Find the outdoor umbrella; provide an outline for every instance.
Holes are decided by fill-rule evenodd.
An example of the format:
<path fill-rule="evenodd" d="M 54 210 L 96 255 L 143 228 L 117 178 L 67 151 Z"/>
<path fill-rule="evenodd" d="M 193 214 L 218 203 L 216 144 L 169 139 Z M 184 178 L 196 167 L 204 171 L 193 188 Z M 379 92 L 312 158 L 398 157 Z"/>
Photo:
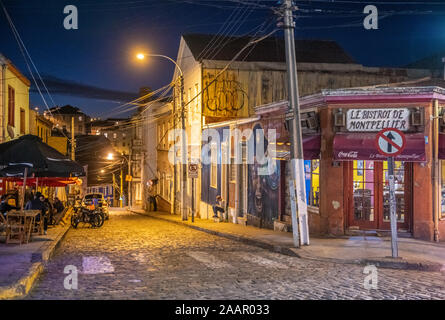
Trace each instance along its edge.
<path fill-rule="evenodd" d="M 83 167 L 76 162 L 71 160 L 53 148 L 42 142 L 39 137 L 31 135 L 25 135 L 21 137 L 1 144 L 0 145 L 0 176 L 7 177 L 23 177 L 25 169 L 27 167 L 28 176 L 41 177 L 77 177 L 85 175 Z"/>

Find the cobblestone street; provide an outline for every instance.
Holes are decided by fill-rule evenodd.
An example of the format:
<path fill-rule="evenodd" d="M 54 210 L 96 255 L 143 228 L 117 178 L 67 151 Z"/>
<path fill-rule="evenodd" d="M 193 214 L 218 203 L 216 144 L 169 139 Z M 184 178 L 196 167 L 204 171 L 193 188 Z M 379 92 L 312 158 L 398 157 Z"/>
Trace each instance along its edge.
<path fill-rule="evenodd" d="M 364 267 L 356 265 L 345 265 L 311 261 L 283 255 L 215 236 L 178 225 L 123 211 L 115 211 L 101 229 L 92 229 L 85 227 L 70 230 L 33 290 L 27 299 L 445 299 L 445 276 L 441 273 L 379 269 L 377 289 L 364 289 Z M 79 270 L 78 289 L 68 290 L 64 288 L 65 270 L 66 265 L 74 265 Z"/>

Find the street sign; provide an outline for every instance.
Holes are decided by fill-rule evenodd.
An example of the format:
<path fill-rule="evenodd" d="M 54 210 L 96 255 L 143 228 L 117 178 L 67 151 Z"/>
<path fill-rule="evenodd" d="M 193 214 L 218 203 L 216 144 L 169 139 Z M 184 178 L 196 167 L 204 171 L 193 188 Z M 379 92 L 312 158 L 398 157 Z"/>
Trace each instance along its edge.
<path fill-rule="evenodd" d="M 388 173 L 389 199 L 390 214 L 391 236 L 391 243 L 392 257 L 397 259 L 398 255 L 397 230 L 397 209 L 395 193 L 394 161 L 394 157 L 401 154 L 406 145 L 406 139 L 404 135 L 400 130 L 393 128 L 387 128 L 377 133 L 376 140 L 376 146 L 379 152 L 380 153 L 388 157 Z"/>
<path fill-rule="evenodd" d="M 376 146 L 380 154 L 384 155 L 388 157 L 395 157 L 401 154 L 404 149 L 406 145 L 406 139 L 404 134 L 400 130 L 393 128 L 384 129 L 377 133 L 376 138 Z"/>
<path fill-rule="evenodd" d="M 189 163 L 188 166 L 188 174 L 189 178 L 198 178 L 198 171 L 199 165 L 196 163 Z"/>

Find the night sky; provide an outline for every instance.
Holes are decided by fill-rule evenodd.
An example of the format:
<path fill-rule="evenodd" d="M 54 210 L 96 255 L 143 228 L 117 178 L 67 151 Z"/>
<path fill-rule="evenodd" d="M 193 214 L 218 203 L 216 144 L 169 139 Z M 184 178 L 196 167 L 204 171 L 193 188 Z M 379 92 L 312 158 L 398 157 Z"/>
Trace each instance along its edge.
<path fill-rule="evenodd" d="M 10 15 L 41 75 L 47 80 L 50 93 L 54 78 L 63 91 L 69 92 L 74 83 L 83 85 L 77 88 L 76 95 L 62 94 L 53 95 L 54 102 L 59 105 L 69 104 L 80 107 L 85 112 L 96 117 L 121 117 L 129 114 L 110 112 L 120 104 L 114 96 L 126 97 L 138 93 L 139 87 L 146 86 L 156 89 L 170 83 L 174 67 L 170 62 L 155 58 L 143 65 L 134 61 L 133 54 L 140 48 L 152 53 L 160 53 L 176 58 L 180 37 L 182 33 L 217 33 L 224 26 L 224 33 L 240 35 L 248 33 L 267 20 L 264 31 L 273 29 L 276 21 L 271 10 L 266 7 L 275 6 L 277 1 L 258 0 L 244 0 L 255 5 L 247 6 L 236 1 L 202 0 L 133 0 L 2 0 Z M 379 1 L 296 1 L 302 10 L 296 13 L 300 17 L 297 22 L 296 38 L 335 40 L 359 63 L 369 66 L 401 66 L 444 50 L 445 46 L 445 1 L 430 2 L 412 1 L 399 2 Z M 24 74 L 29 75 L 26 65 L 3 12 L 0 12 L 0 52 L 9 58 Z M 364 30 L 362 23 L 364 16 L 363 9 L 366 4 L 376 4 L 380 17 L 378 30 Z M 69 4 L 77 6 L 79 13 L 79 30 L 65 30 L 63 26 L 63 8 Z M 31 105 L 44 109 L 42 100 L 38 94 L 31 93 Z M 230 25 L 224 24 L 229 17 L 238 17 Z M 103 92 L 102 99 L 92 98 L 95 92 Z M 52 101 L 48 99 L 49 107 L 53 106 Z"/>

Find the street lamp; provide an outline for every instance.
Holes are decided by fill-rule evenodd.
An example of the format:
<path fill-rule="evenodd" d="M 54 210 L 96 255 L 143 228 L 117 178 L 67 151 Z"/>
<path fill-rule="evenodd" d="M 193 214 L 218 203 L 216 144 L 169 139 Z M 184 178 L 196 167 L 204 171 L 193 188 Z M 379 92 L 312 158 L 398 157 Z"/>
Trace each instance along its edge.
<path fill-rule="evenodd" d="M 168 60 L 175 64 L 180 74 L 179 81 L 179 96 L 181 112 L 181 123 L 182 127 L 181 138 L 181 165 L 182 169 L 181 180 L 181 206 L 182 220 L 187 220 L 187 215 L 185 203 L 186 198 L 185 194 L 187 187 L 187 148 L 186 144 L 185 121 L 185 108 L 183 99 L 184 79 L 182 70 L 176 61 L 171 58 L 167 56 L 158 54 L 139 53 L 135 56 L 139 60 L 144 60 L 147 56 L 154 57 L 160 57 Z M 175 213 L 176 175 L 176 153 L 175 151 L 174 170 L 174 189 L 173 210 Z M 176 111 L 174 102 L 173 107 L 173 124 L 175 129 L 175 119 Z"/>
<path fill-rule="evenodd" d="M 113 160 L 114 159 L 113 154 L 114 153 L 108 153 L 108 154 L 106 158 L 108 160 Z"/>

